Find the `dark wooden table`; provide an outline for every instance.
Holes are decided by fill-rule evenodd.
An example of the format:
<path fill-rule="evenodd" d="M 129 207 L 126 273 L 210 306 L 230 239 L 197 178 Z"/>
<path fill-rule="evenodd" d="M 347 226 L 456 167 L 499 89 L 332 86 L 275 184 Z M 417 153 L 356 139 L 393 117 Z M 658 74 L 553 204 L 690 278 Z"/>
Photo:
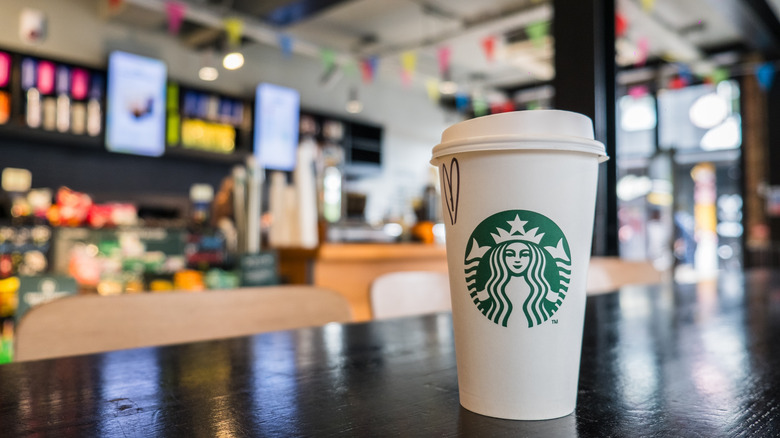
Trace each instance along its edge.
<path fill-rule="evenodd" d="M 180 436 L 191 437 L 240 436 L 359 436 L 496 436 L 693 437 L 780 437 L 780 272 L 754 272 L 743 277 L 722 277 L 718 283 L 671 287 L 636 287 L 588 299 L 577 411 L 572 415 L 557 420 L 528 422 L 500 420 L 474 414 L 459 407 L 451 320 L 448 314 L 290 331 L 178 346 L 139 349 L 95 355 L 0 366 L 0 436 Z"/>

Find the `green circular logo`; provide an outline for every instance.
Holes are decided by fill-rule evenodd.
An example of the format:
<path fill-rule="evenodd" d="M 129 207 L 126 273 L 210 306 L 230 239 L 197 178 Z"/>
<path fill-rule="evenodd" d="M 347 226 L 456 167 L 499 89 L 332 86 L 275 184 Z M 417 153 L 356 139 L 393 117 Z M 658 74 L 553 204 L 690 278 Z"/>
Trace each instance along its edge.
<path fill-rule="evenodd" d="M 552 317 L 562 304 L 568 291 L 571 274 L 570 249 L 566 238 L 558 225 L 544 215 L 528 210 L 509 210 L 494 214 L 481 222 L 472 233 L 466 248 L 465 263 L 465 276 L 470 296 L 475 305 L 484 316 L 495 323 L 506 327 L 513 317 L 516 306 L 521 303 L 528 327 L 538 326 Z"/>

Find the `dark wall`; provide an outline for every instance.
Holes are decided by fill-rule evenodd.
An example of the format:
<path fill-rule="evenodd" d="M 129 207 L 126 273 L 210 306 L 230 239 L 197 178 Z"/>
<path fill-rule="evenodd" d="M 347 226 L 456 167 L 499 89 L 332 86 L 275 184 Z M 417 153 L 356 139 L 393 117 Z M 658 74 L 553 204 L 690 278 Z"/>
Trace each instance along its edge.
<path fill-rule="evenodd" d="M 67 186 L 72 189 L 90 194 L 97 201 L 143 201 L 157 204 L 169 202 L 175 208 L 188 199 L 190 185 L 197 183 L 211 184 L 217 191 L 223 178 L 231 172 L 233 164 L 208 158 L 172 157 L 148 157 L 111 153 L 99 146 L 77 146 L 54 144 L 0 136 L 0 169 L 7 167 L 17 167 L 29 169 L 33 174 L 32 188 L 48 187 L 55 190 L 61 186 Z"/>

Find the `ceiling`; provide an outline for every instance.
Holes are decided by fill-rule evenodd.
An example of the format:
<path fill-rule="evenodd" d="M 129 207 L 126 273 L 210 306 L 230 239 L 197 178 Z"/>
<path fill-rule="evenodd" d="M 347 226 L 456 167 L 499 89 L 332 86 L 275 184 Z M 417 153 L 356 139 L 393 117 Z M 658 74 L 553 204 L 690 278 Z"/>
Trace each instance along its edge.
<path fill-rule="evenodd" d="M 400 74 L 402 53 L 412 51 L 416 56 L 416 81 L 422 84 L 426 78 L 439 78 L 437 48 L 450 47 L 452 79 L 466 86 L 477 84 L 491 88 L 514 89 L 548 81 L 553 77 L 553 39 L 549 37 L 531 40 L 526 29 L 532 23 L 551 21 L 554 11 L 550 0 L 210 0 L 179 0 L 188 3 L 187 14 L 179 38 L 195 50 L 224 39 L 221 27 L 223 17 L 238 16 L 245 20 L 244 38 L 247 44 L 278 45 L 278 34 L 288 35 L 294 41 L 293 50 L 298 54 L 317 57 L 323 48 L 337 52 L 337 63 L 343 63 L 369 56 L 379 56 L 381 68 L 379 74 L 397 80 Z M 643 61 L 645 47 L 648 61 L 660 60 L 686 63 L 696 72 L 713 68 L 711 54 L 727 49 L 756 50 L 771 54 L 777 53 L 780 39 L 780 0 L 616 0 L 616 9 L 627 24 L 625 33 L 616 42 L 618 66 L 630 66 Z M 126 7 L 113 18 L 139 27 L 165 29 L 165 2 L 161 0 L 125 0 Z M 484 38 L 496 36 L 494 59 L 488 59 L 482 45 Z"/>

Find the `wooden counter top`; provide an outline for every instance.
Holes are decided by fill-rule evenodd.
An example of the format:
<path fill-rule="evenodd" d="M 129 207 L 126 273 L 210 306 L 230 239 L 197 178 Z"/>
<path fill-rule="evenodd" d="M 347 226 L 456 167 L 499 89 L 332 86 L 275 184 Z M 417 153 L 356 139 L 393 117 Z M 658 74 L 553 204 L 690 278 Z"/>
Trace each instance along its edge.
<path fill-rule="evenodd" d="M 383 244 L 362 243 L 346 244 L 327 243 L 321 246 L 313 262 L 312 281 L 314 285 L 327 288 L 339 292 L 349 300 L 356 320 L 363 321 L 371 319 L 370 298 L 369 294 L 371 283 L 382 274 L 401 271 L 430 271 L 447 272 L 446 251 L 444 245 L 431 245 L 415 243 Z"/>

